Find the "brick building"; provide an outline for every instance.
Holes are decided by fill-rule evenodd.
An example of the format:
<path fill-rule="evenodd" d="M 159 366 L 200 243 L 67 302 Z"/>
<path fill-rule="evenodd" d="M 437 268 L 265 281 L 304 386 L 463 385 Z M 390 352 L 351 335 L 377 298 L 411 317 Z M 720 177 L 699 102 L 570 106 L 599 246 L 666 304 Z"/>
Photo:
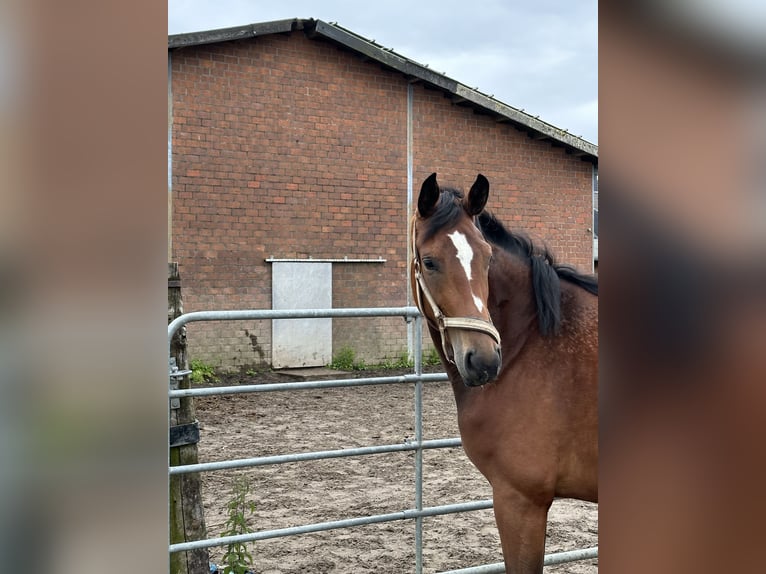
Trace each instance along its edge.
<path fill-rule="evenodd" d="M 341 28 L 318 20 L 287 20 L 168 37 L 169 160 L 169 259 L 180 263 L 185 311 L 220 309 L 271 309 L 278 299 L 314 292 L 334 307 L 402 306 L 409 304 L 407 228 L 411 204 L 423 179 L 435 170 L 440 182 L 467 189 L 481 171 L 491 182 L 489 208 L 511 227 L 518 227 L 545 241 L 561 259 L 589 272 L 592 268 L 592 182 L 598 159 L 598 147 Z M 226 367 L 287 362 L 274 358 L 271 321 L 195 324 L 188 330 L 189 354 Z M 397 357 L 408 348 L 402 319 L 336 319 L 331 322 L 332 350 L 350 347 L 367 363 Z M 284 276 L 287 288 L 277 283 Z"/>

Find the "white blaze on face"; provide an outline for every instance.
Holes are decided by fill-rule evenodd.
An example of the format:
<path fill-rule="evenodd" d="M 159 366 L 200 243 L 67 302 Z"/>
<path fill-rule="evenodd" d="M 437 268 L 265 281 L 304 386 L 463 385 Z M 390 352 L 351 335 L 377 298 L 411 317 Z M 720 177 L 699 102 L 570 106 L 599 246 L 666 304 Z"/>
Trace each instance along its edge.
<path fill-rule="evenodd" d="M 456 231 L 447 235 L 456 247 L 457 253 L 457 257 L 465 273 L 470 285 L 472 278 L 472 271 L 471 264 L 473 257 L 473 250 L 469 244 L 464 234 L 460 232 Z M 479 312 L 483 312 L 483 302 L 476 296 L 472 293 L 473 300 Z"/>

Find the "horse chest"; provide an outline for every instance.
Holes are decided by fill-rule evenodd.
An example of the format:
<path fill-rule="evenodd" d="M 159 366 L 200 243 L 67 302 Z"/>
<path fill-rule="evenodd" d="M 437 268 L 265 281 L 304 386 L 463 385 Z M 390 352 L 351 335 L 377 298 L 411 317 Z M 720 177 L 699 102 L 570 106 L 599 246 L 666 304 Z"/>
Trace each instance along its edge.
<path fill-rule="evenodd" d="M 494 474 L 501 473 L 505 475 L 510 472 L 509 467 L 514 466 L 514 473 L 518 471 L 515 467 L 520 459 L 528 462 L 523 472 L 546 477 L 546 482 L 556 472 L 548 461 L 556 460 L 553 453 L 557 447 L 555 427 L 552 423 L 554 406 L 544 399 L 536 404 L 530 401 L 522 389 L 509 389 L 510 385 L 490 384 L 477 389 L 456 388 L 456 396 L 458 423 L 464 450 L 471 461 L 491 481 Z"/>

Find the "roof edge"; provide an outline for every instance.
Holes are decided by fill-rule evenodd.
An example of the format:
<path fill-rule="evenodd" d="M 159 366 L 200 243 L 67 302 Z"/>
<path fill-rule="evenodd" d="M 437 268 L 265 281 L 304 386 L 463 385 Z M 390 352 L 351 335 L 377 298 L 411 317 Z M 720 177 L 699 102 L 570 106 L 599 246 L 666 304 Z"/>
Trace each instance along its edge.
<path fill-rule="evenodd" d="M 332 40 L 366 56 L 375 59 L 383 64 L 407 75 L 412 76 L 433 85 L 452 92 L 457 88 L 458 82 L 444 75 L 432 70 L 426 65 L 421 64 L 354 33 L 335 24 L 329 24 L 317 19 L 311 26 L 307 26 L 307 35 L 312 38 L 319 36 Z"/>
<path fill-rule="evenodd" d="M 530 115 L 524 112 L 462 84 L 457 85 L 456 96 L 492 111 L 517 123 L 524 125 L 542 136 L 545 136 L 577 149 L 585 154 L 592 155 L 598 158 L 598 146 L 571 133 Z"/>
<path fill-rule="evenodd" d="M 339 43 L 402 73 L 451 93 L 456 102 L 468 103 L 489 111 L 519 126 L 526 131 L 538 134 L 540 139 L 549 139 L 571 150 L 573 154 L 598 164 L 598 146 L 581 138 L 541 120 L 465 85 L 443 74 L 433 71 L 427 66 L 414 61 L 375 43 L 335 24 L 317 20 L 306 26 L 306 34 L 312 38 L 318 35 Z"/>
<path fill-rule="evenodd" d="M 563 146 L 568 152 L 594 164 L 598 165 L 598 146 L 527 113 L 486 95 L 428 67 L 395 52 L 338 25 L 320 20 L 294 18 L 221 29 L 172 35 L 168 35 L 168 49 L 245 39 L 265 35 L 303 30 L 310 39 L 322 38 L 339 44 L 365 57 L 373 59 L 385 66 L 406 75 L 412 81 L 421 81 L 451 94 L 454 102 L 460 105 L 468 105 L 497 116 L 498 120 L 512 123 L 518 128 L 541 140 L 550 140 L 553 145 Z"/>
<path fill-rule="evenodd" d="M 226 28 L 196 32 L 168 35 L 168 49 L 230 41 L 252 38 L 257 36 L 278 33 L 285 33 L 303 29 L 305 23 L 312 23 L 314 20 L 305 20 L 297 18 L 293 18 Z"/>

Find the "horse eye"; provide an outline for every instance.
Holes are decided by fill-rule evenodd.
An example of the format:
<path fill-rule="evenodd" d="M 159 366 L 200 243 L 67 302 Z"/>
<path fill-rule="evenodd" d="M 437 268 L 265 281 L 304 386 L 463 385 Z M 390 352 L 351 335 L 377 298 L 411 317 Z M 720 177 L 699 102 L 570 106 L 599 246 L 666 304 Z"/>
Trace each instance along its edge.
<path fill-rule="evenodd" d="M 426 269 L 430 271 L 434 271 L 438 268 L 436 264 L 432 259 L 428 258 L 424 258 L 423 260 L 423 264 Z"/>

